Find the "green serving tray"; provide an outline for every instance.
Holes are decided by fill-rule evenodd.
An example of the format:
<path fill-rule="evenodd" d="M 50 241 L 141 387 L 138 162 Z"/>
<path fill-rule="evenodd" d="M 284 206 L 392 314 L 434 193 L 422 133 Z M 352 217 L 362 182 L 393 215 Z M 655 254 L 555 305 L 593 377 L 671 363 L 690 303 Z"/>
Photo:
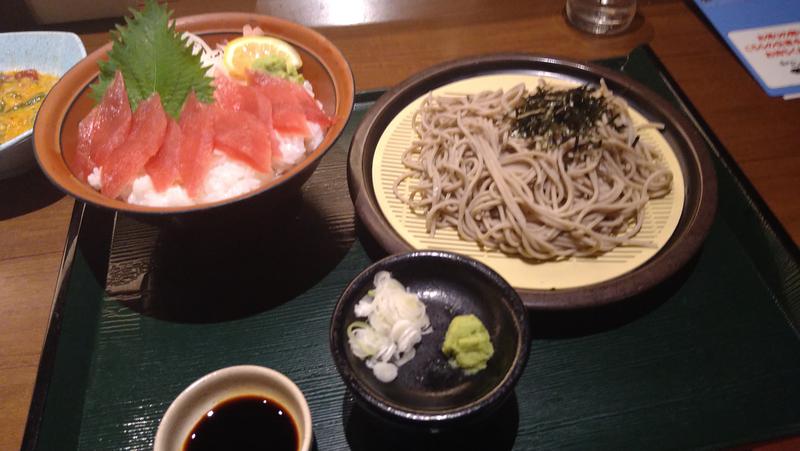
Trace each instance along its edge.
<path fill-rule="evenodd" d="M 223 229 L 194 234 L 163 230 L 76 202 L 23 444 L 25 450 L 82 449 L 150 449 L 161 417 L 172 400 L 190 383 L 212 370 L 241 363 L 268 366 L 288 375 L 303 390 L 312 411 L 316 450 L 422 449 L 678 449 L 726 447 L 800 434 L 800 275 L 798 250 L 648 48 L 639 48 L 626 57 L 602 62 L 639 80 L 684 110 L 708 140 L 719 181 L 719 208 L 709 236 L 697 256 L 678 275 L 636 299 L 599 310 L 553 314 L 531 313 L 533 338 L 529 362 L 512 398 L 493 418 L 464 430 L 431 432 L 400 429 L 376 419 L 356 405 L 340 379 L 329 352 L 328 325 L 334 304 L 348 282 L 382 253 L 355 220 L 345 178 L 348 145 L 356 125 L 380 93 L 358 93 L 354 112 L 344 133 L 291 206 L 266 214 L 265 222 L 234 232 Z"/>

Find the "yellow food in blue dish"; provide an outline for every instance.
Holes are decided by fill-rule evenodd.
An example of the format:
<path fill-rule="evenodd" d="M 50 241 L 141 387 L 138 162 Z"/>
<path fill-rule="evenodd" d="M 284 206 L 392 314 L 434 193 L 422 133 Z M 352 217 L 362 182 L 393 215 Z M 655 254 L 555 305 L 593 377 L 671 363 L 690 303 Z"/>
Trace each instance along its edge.
<path fill-rule="evenodd" d="M 53 86 L 58 79 L 58 77 L 33 70 L 12 71 L 0 72 L 0 144 L 12 139 L 32 128 L 36 114 L 47 93 Z"/>

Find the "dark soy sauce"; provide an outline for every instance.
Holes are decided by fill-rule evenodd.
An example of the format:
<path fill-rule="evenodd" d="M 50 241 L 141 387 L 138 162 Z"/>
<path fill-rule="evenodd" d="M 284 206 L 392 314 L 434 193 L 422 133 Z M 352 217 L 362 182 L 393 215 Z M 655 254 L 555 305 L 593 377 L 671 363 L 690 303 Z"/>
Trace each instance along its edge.
<path fill-rule="evenodd" d="M 227 400 L 217 405 L 198 421 L 184 443 L 183 451 L 224 450 L 246 450 L 297 451 L 299 439 L 297 428 L 294 420 L 286 409 L 274 400 L 255 395 L 247 395 Z"/>

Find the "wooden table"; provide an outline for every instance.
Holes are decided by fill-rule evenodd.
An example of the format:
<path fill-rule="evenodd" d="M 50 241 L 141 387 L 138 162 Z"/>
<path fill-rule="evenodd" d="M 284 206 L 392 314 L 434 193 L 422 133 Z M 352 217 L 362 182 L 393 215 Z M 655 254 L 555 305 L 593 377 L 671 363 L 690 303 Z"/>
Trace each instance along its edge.
<path fill-rule="evenodd" d="M 497 52 L 530 52 L 587 60 L 623 55 L 641 43 L 650 45 L 734 158 L 796 243 L 800 242 L 800 154 L 798 150 L 800 126 L 800 102 L 767 97 L 730 51 L 687 3 L 678 1 L 639 1 L 639 12 L 630 31 L 615 37 L 593 37 L 570 28 L 563 19 L 563 2 L 511 0 L 449 2 L 445 0 L 382 0 L 335 6 L 322 0 L 296 2 L 262 1 L 188 1 L 169 2 L 177 16 L 223 10 L 253 11 L 275 15 L 312 26 L 332 40 L 348 58 L 355 76 L 357 90 L 388 87 L 435 63 L 465 56 Z M 20 445 L 60 264 L 73 199 L 63 196 L 36 170 L 15 179 L 0 181 L 0 406 L 0 449 L 14 449 Z M 37 28 L 60 29 L 78 32 L 90 52 L 108 40 L 107 31 L 114 22 L 103 20 Z M 796 439 L 776 446 L 800 446 Z"/>

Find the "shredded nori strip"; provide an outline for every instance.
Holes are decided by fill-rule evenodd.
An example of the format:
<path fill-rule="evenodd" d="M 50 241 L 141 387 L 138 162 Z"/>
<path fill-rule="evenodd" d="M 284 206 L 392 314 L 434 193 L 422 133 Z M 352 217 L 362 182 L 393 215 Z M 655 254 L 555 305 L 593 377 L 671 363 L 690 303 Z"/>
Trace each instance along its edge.
<path fill-rule="evenodd" d="M 549 141 L 556 146 L 575 138 L 575 151 L 580 147 L 598 147 L 600 143 L 596 138 L 594 131 L 605 113 L 607 123 L 619 131 L 625 126 L 614 123 L 620 114 L 611 110 L 605 97 L 592 95 L 593 89 L 587 85 L 567 90 L 558 90 L 547 87 L 539 86 L 535 92 L 524 97 L 522 105 L 515 109 L 514 133 L 525 138 L 540 136 Z"/>

